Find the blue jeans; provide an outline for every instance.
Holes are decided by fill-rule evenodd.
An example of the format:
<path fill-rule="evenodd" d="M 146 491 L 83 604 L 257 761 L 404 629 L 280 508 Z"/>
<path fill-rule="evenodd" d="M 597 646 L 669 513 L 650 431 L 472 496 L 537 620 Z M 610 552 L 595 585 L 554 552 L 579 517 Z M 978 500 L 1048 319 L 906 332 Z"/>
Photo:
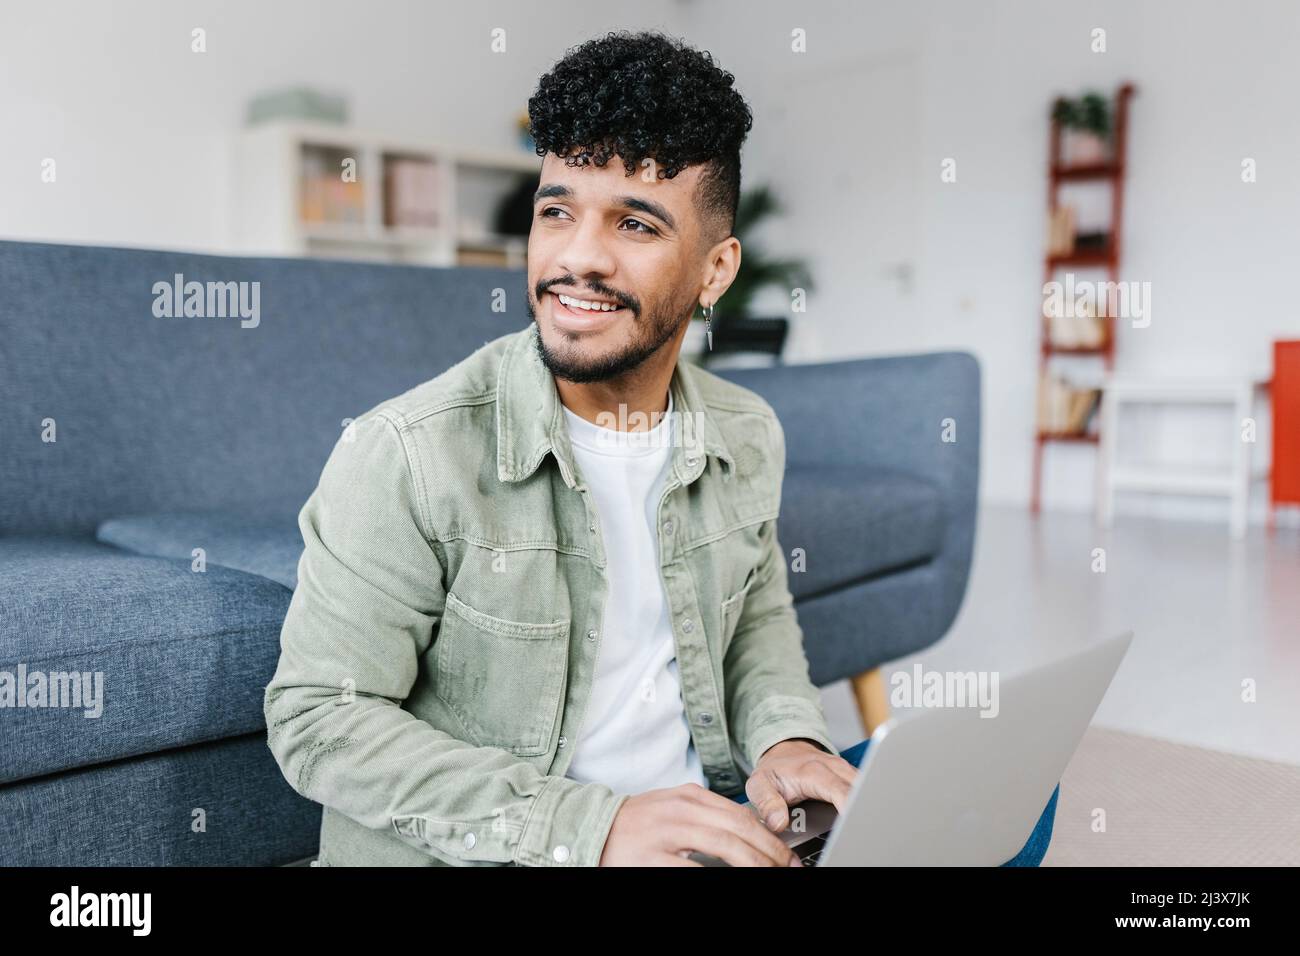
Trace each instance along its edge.
<path fill-rule="evenodd" d="M 1059 794 L 1059 783 L 1048 802 L 1025 846 L 1010 860 L 1001 866 L 1035 867 L 1039 866 L 1047 850 L 1052 834 L 1055 811 Z M 841 752 L 840 756 L 854 766 L 859 767 L 871 740 L 867 739 Z M 743 792 L 731 799 L 742 804 L 748 802 L 747 796 Z"/>

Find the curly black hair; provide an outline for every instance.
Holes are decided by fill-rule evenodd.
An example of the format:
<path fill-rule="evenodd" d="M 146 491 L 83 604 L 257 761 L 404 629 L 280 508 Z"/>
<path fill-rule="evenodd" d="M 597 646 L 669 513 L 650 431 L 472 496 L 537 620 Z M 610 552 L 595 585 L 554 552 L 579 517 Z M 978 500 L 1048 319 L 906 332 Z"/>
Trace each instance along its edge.
<path fill-rule="evenodd" d="M 735 77 L 714 64 L 712 57 L 662 33 L 618 31 L 575 46 L 542 78 L 528 104 L 531 132 L 539 157 L 554 152 L 570 166 L 605 166 L 614 155 L 620 156 L 628 176 L 634 174 L 646 158 L 653 159 L 658 178 L 672 178 L 689 165 L 708 164 L 696 190 L 696 201 L 712 242 L 728 237 L 734 227 L 740 193 L 740 148 L 753 123 L 750 108 L 733 85 Z"/>

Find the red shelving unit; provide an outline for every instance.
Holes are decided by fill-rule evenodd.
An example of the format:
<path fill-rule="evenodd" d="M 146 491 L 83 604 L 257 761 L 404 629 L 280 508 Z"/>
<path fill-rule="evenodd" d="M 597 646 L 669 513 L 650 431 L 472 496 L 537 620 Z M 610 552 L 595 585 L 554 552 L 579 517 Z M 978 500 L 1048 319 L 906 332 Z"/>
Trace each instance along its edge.
<path fill-rule="evenodd" d="M 1116 93 L 1111 157 L 1105 161 L 1071 165 L 1061 162 L 1061 124 L 1052 117 L 1049 144 L 1048 187 L 1048 216 L 1054 216 L 1058 208 L 1060 187 L 1068 183 L 1097 182 L 1109 184 L 1111 191 L 1111 217 L 1107 245 L 1101 249 L 1083 249 L 1067 255 L 1046 254 L 1044 261 L 1044 284 L 1051 282 L 1059 270 L 1075 268 L 1104 268 L 1110 282 L 1118 282 L 1123 220 L 1122 216 L 1129 102 L 1135 91 L 1133 84 L 1123 84 Z M 1039 322 L 1040 334 L 1039 387 L 1054 355 L 1095 356 L 1103 360 L 1107 372 L 1113 368 L 1115 341 L 1115 317 L 1105 316 L 1102 344 L 1098 346 L 1062 346 L 1052 342 L 1050 324 L 1040 308 Z M 1037 418 L 1034 444 L 1031 509 L 1036 514 L 1040 511 L 1043 451 L 1048 443 L 1072 443 L 1095 444 L 1100 440 L 1097 433 L 1063 433 L 1037 429 Z"/>

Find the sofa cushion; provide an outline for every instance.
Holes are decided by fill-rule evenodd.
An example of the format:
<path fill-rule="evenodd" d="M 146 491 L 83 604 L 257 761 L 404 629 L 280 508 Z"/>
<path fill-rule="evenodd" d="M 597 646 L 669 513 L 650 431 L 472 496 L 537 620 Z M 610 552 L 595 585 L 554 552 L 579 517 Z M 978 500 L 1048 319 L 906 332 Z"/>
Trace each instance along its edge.
<path fill-rule="evenodd" d="M 207 564 L 217 564 L 269 578 L 292 590 L 296 587 L 298 562 L 303 550 L 303 541 L 294 519 L 276 521 L 218 512 L 173 512 L 116 517 L 99 524 L 95 537 L 100 541 L 138 554 L 191 561 L 195 548 L 203 548 Z"/>
<path fill-rule="evenodd" d="M 525 269 L 456 268 L 290 257 L 250 258 L 155 250 L 0 241 L 0 451 L 0 534 L 92 534 L 100 522 L 116 515 L 209 508 L 271 516 L 296 513 L 316 485 L 323 465 L 348 420 L 438 375 L 488 340 L 528 327 Z M 260 322 L 248 328 L 237 318 L 158 318 L 151 309 L 155 282 L 171 283 L 178 273 L 185 282 L 257 283 Z M 57 427 L 57 442 L 31 440 L 33 429 Z"/>
<path fill-rule="evenodd" d="M 944 529 L 942 501 L 936 487 L 912 475 L 883 469 L 869 470 L 845 466 L 792 466 L 787 467 L 779 526 L 780 539 L 787 556 L 793 547 L 803 547 L 808 555 L 806 572 L 789 574 L 790 589 L 796 600 L 928 560 L 938 554 Z M 208 562 L 263 576 L 293 590 L 304 542 L 295 520 L 276 521 L 218 512 L 174 512 L 113 518 L 99 525 L 98 540 L 138 554 L 191 561 L 194 548 L 203 548 Z"/>
<path fill-rule="evenodd" d="M 133 555 L 85 538 L 0 536 L 0 695 L 13 690 L 21 673 L 29 692 L 23 706 L 0 706 L 0 784 L 72 768 L 260 731 L 264 726 L 262 696 L 278 662 L 280 630 L 292 593 L 266 578 L 210 563 L 204 573 L 191 572 L 190 562 Z M 102 673 L 102 709 L 96 717 L 92 681 L 81 706 L 35 706 L 30 694 L 37 674 L 52 687 L 60 674 Z"/>
<path fill-rule="evenodd" d="M 226 740 L 152 754 L 0 786 L 0 867 L 277 866 L 300 860 L 318 853 L 322 806 L 296 794 L 280 770 L 263 731 Z M 207 814 L 208 829 L 195 833 L 189 825 L 195 807 L 202 807 Z"/>
<path fill-rule="evenodd" d="M 806 570 L 788 575 L 791 594 L 797 599 L 820 594 L 872 577 L 933 559 L 941 548 L 945 524 L 942 499 L 937 488 L 914 475 L 888 470 L 851 467 L 789 465 L 786 472 L 778 528 L 779 542 L 788 559 L 793 548 L 802 548 L 806 553 Z"/>

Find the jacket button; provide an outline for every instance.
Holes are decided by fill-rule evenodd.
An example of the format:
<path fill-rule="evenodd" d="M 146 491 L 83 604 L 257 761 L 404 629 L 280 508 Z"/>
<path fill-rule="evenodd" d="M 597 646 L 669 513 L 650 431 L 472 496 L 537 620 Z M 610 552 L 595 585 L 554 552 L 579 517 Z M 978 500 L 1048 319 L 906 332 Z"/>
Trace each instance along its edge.
<path fill-rule="evenodd" d="M 686 457 L 685 462 L 688 467 L 694 467 L 698 460 L 698 458 L 692 455 Z"/>
<path fill-rule="evenodd" d="M 562 845 L 557 845 L 553 851 L 553 859 L 558 863 L 564 863 L 568 861 L 570 854 L 569 847 Z"/>
<path fill-rule="evenodd" d="M 701 712 L 697 718 L 697 722 L 702 725 L 711 725 L 714 719 L 712 714 L 707 712 Z"/>
<path fill-rule="evenodd" d="M 567 738 L 561 734 L 558 741 L 558 746 L 561 750 L 567 746 Z"/>
<path fill-rule="evenodd" d="M 670 535 L 674 534 L 675 526 L 674 521 L 670 518 L 663 523 L 663 529 L 665 534 Z"/>
<path fill-rule="evenodd" d="M 472 832 L 467 832 L 464 837 L 463 841 L 465 849 L 472 850 L 476 844 L 476 835 Z"/>
<path fill-rule="evenodd" d="M 687 618 L 682 623 L 682 629 L 685 633 L 689 633 L 693 632 L 695 626 L 692 619 Z"/>
<path fill-rule="evenodd" d="M 587 631 L 586 637 L 589 642 L 595 642 L 597 635 L 597 630 L 591 629 Z"/>

